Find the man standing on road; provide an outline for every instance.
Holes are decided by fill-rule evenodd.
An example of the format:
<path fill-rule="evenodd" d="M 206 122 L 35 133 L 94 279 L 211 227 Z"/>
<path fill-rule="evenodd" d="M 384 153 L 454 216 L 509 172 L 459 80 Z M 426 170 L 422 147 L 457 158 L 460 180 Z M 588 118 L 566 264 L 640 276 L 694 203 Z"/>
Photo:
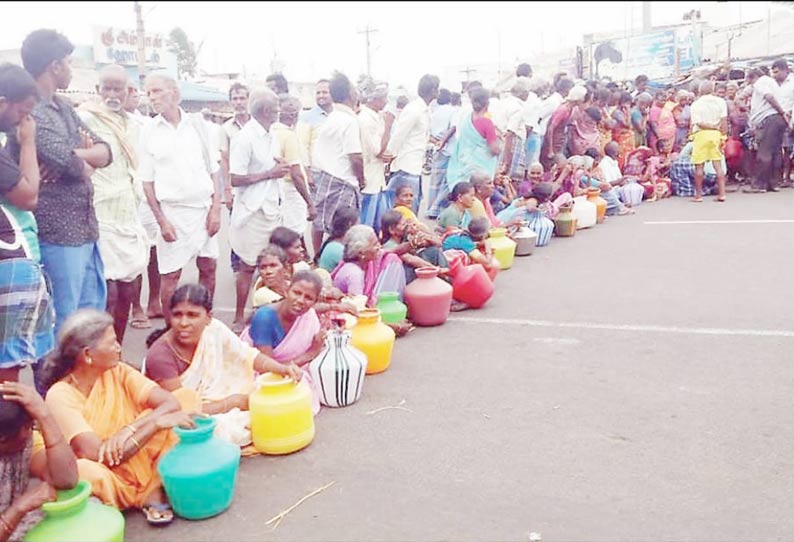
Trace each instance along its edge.
<path fill-rule="evenodd" d="M 230 142 L 233 136 L 236 135 L 251 118 L 248 111 L 249 91 L 247 87 L 241 83 L 237 82 L 230 87 L 229 94 L 230 101 L 234 112 L 234 116 L 222 125 L 224 134 L 220 150 L 221 158 L 221 164 L 224 182 L 224 199 L 227 207 L 231 212 L 233 201 L 233 195 L 229 175 L 229 160 Z"/>
<path fill-rule="evenodd" d="M 161 301 L 166 322 L 170 316 L 169 304 L 185 265 L 195 256 L 199 272 L 199 282 L 214 295 L 216 267 L 219 250 L 216 234 L 220 228 L 220 202 L 219 165 L 215 158 L 217 150 L 212 144 L 212 138 L 201 115 L 189 115 L 179 106 L 180 96 L 176 81 L 167 75 L 153 74 L 148 76 L 145 85 L 147 94 L 157 115 L 143 130 L 140 148 L 140 174 L 146 197 L 160 228 L 160 235 L 157 241 L 158 264 L 161 277 Z"/>
<path fill-rule="evenodd" d="M 403 185 L 410 185 L 416 195 L 413 205 L 413 212 L 418 215 L 422 197 L 421 174 L 430 135 L 430 103 L 437 98 L 439 90 L 439 77 L 432 75 L 424 75 L 420 80 L 418 87 L 418 98 L 408 104 L 399 116 L 395 122 L 394 131 L 388 143 L 387 154 L 395 157 L 389 168 L 392 172 L 387 189 L 389 198 L 388 207 L 393 207 L 397 188 Z"/>
<path fill-rule="evenodd" d="M 703 81 L 699 87 L 699 98 L 691 105 L 691 122 L 693 137 L 692 163 L 695 167 L 695 195 L 692 201 L 697 202 L 703 202 L 702 194 L 705 162 L 711 162 L 717 174 L 718 190 L 717 201 L 725 202 L 725 172 L 722 168 L 722 141 L 727 131 L 727 106 L 725 100 L 713 94 L 715 84 L 711 81 Z"/>
<path fill-rule="evenodd" d="M 742 192 L 757 193 L 762 193 L 767 191 L 776 192 L 782 164 L 782 146 L 784 133 L 791 120 L 791 111 L 784 110 L 779 101 L 779 85 L 786 80 L 789 71 L 786 59 L 778 59 L 772 65 L 771 76 L 760 76 L 753 86 L 749 119 L 750 126 L 754 130 L 758 148 L 756 156 L 757 166 L 756 174 L 753 178 L 752 187 L 745 187 Z"/>
<path fill-rule="evenodd" d="M 0 327 L 0 381 L 17 381 L 20 368 L 34 363 L 54 347 L 52 304 L 41 267 L 35 220 L 31 212 L 38 203 L 40 176 L 36 150 L 36 126 L 30 114 L 38 100 L 38 90 L 32 76 L 19 66 L 4 63 L 0 67 L 0 131 L 8 133 L 16 130 L 16 138 L 19 148 L 19 163 L 15 161 L 5 148 L 0 147 L 0 280 L 5 294 L 0 299 L 0 313 L 5 324 Z"/>
<path fill-rule="evenodd" d="M 25 69 L 36 79 L 40 100 L 31 114 L 36 123 L 36 148 L 42 172 L 42 178 L 35 215 L 37 221 L 42 263 L 45 271 L 51 280 L 56 317 L 56 334 L 64 320 L 80 308 L 106 309 L 107 293 L 102 259 L 98 247 L 98 227 L 93 202 L 93 189 L 90 177 L 96 169 L 106 167 L 112 163 L 111 148 L 86 126 L 69 103 L 56 95 L 56 91 L 68 88 L 72 75 L 70 64 L 73 46 L 66 37 L 52 30 L 43 29 L 32 32 L 23 42 L 21 54 Z M 8 141 L 12 154 L 19 156 L 19 146 L 13 136 Z"/>
<path fill-rule="evenodd" d="M 128 77 L 123 67 L 116 65 L 109 65 L 100 71 L 98 91 L 102 99 L 102 103 L 86 102 L 79 109 L 80 116 L 89 128 L 110 145 L 115 160 L 110 166 L 95 171 L 92 177 L 94 188 L 94 205 L 99 228 L 99 249 L 104 265 L 108 291 L 107 311 L 113 316 L 115 332 L 119 342 L 123 341 L 135 289 L 135 283 L 147 267 L 149 250 L 148 239 L 139 217 L 138 210 L 142 194 L 132 174 L 137 168 L 137 145 L 139 141 L 139 129 L 137 124 L 123 108 L 127 98 L 128 86 Z"/>
<path fill-rule="evenodd" d="M 295 129 L 301 107 L 299 99 L 288 95 L 280 95 L 280 106 L 279 121 L 273 124 L 272 129 L 277 136 L 281 152 L 280 158 L 290 166 L 290 173 L 281 180 L 284 198 L 282 204 L 283 226 L 288 228 L 303 236 L 306 231 L 309 222 L 315 220 L 316 210 L 307 184 L 301 157 L 300 146 Z"/>
<path fill-rule="evenodd" d="M 361 137 L 364 174 L 366 185 L 362 192 L 361 223 L 372 227 L 376 232 L 380 230 L 380 223 L 382 215 L 389 209 L 385 190 L 385 167 L 384 156 L 389 137 L 391 125 L 391 116 L 385 118 L 381 113 L 387 104 L 388 96 L 388 84 L 367 80 L 360 88 L 362 106 L 358 115 L 358 119 Z"/>
<path fill-rule="evenodd" d="M 313 151 L 319 127 L 327 120 L 334 107 L 330 92 L 330 80 L 322 79 L 317 82 L 315 93 L 316 106 L 311 109 L 300 114 L 296 131 L 302 150 L 302 155 L 306 160 L 306 167 L 307 181 L 311 190 L 315 188 L 314 176 L 316 168 L 312 162 Z"/>
<path fill-rule="evenodd" d="M 271 128 L 278 118 L 279 110 L 279 98 L 269 88 L 252 92 L 249 102 L 249 111 L 252 118 L 232 140 L 230 152 L 230 167 L 231 183 L 238 191 L 230 222 L 229 238 L 231 246 L 240 259 L 240 265 L 236 280 L 236 308 L 233 330 L 237 333 L 242 331 L 244 324 L 244 311 L 258 255 L 268 244 L 272 231 L 283 224 L 281 207 L 284 197 L 280 180 L 289 173 L 291 165 L 282 161 L 278 139 Z"/>
<path fill-rule="evenodd" d="M 349 207 L 360 210 L 361 191 L 365 186 L 362 151 L 358 121 L 353 108 L 356 102 L 356 93 L 348 78 L 341 73 L 337 73 L 330 82 L 330 92 L 334 103 L 333 110 L 325 121 L 318 127 L 316 139 L 312 148 L 312 165 L 315 169 L 315 204 L 318 214 L 313 223 L 312 240 L 315 251 L 321 247 L 324 233 L 331 233 L 333 216 L 339 207 Z"/>

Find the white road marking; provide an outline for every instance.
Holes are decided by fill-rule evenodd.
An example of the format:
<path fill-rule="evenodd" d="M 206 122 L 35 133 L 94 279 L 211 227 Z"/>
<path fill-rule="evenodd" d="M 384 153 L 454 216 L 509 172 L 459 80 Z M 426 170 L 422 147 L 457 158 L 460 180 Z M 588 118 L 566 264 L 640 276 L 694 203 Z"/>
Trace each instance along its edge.
<path fill-rule="evenodd" d="M 558 322 L 542 320 L 496 318 L 457 316 L 450 316 L 447 321 L 454 322 L 522 326 L 556 328 L 605 330 L 612 331 L 632 331 L 699 335 L 732 336 L 773 337 L 794 338 L 794 330 L 735 329 L 721 328 L 705 328 L 670 326 L 652 325 L 618 324 L 587 322 Z M 545 342 L 562 342 L 574 339 L 535 338 L 534 341 Z M 212 309 L 217 313 L 234 313 L 234 309 L 221 307 Z"/>
<path fill-rule="evenodd" d="M 754 220 L 702 220 L 680 221 L 646 221 L 642 223 L 646 225 L 693 225 L 730 224 L 769 224 L 790 223 L 794 223 L 794 219 L 760 219 Z"/>
<path fill-rule="evenodd" d="M 578 344 L 582 342 L 581 340 L 572 338 L 564 338 L 542 337 L 537 338 L 533 338 L 533 342 L 538 342 L 550 344 Z"/>
<path fill-rule="evenodd" d="M 632 331 L 705 335 L 733 336 L 781 337 L 794 338 L 794 331 L 788 330 L 767 330 L 687 327 L 651 325 L 617 324 L 586 322 L 559 322 L 540 320 L 510 319 L 456 316 L 450 316 L 449 321 L 455 322 L 542 327 L 604 330 L 615 331 Z"/>

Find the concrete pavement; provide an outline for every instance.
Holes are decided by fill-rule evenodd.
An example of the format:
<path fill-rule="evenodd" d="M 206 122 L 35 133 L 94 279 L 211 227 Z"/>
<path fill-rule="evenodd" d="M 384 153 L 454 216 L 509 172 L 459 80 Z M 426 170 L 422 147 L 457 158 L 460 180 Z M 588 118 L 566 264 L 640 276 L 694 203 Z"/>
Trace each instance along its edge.
<path fill-rule="evenodd" d="M 316 419 L 317 435 L 311 447 L 290 456 L 244 458 L 233 507 L 221 516 L 201 522 L 178 520 L 165 530 L 147 527 L 139 511 L 128 514 L 127 541 L 150 541 L 529 540 L 529 532 L 540 532 L 544 540 L 762 540 L 794 538 L 794 523 L 788 505 L 794 493 L 793 369 L 789 357 L 794 340 L 791 305 L 794 234 L 794 191 L 762 195 L 730 194 L 726 204 L 675 199 L 640 206 L 635 216 L 608 218 L 606 223 L 567 239 L 557 238 L 498 277 L 496 294 L 485 309 L 457 314 L 442 328 L 419 329 L 397 343 L 391 369 L 366 379 L 362 401 L 343 410 L 324 409 Z M 233 282 L 224 258 L 215 302 L 218 309 L 233 308 Z M 337 483 L 290 513 L 275 531 L 263 524 L 308 493 L 332 481 Z M 142 357 L 142 332 L 129 330 L 124 355 L 135 363 Z M 672 221 L 769 220 L 790 221 L 767 223 L 668 224 Z M 372 410 L 401 403 L 407 409 Z M 216 315 L 229 322 L 232 315 L 220 309 Z"/>

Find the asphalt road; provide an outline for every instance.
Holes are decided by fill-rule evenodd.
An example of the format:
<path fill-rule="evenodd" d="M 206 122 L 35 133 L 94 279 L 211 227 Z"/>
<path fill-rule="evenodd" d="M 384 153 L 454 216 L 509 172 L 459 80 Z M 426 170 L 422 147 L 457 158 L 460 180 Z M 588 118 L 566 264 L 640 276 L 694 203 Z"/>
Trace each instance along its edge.
<path fill-rule="evenodd" d="M 794 282 L 794 190 L 765 195 L 730 194 L 726 204 L 675 199 L 639 206 L 636 216 L 607 218 L 606 223 L 567 239 L 557 238 L 498 277 L 496 294 L 485 309 L 460 313 L 441 328 L 419 329 L 397 343 L 391 369 L 366 380 L 362 400 L 343 410 L 324 409 L 316 418 L 317 436 L 309 448 L 287 457 L 256 457 L 243 460 L 234 503 L 222 516 L 199 522 L 179 520 L 161 531 L 147 526 L 139 512 L 128 513 L 127 541 L 192 541 L 528 540 L 532 531 L 546 540 L 765 540 L 794 538 L 794 519 L 789 510 L 794 491 L 794 423 L 792 289 Z M 231 275 L 222 259 L 215 315 L 229 322 L 234 299 Z M 274 531 L 264 523 L 315 489 L 335 481 L 333 486 L 294 509 Z M 125 355 L 132 363 L 141 360 L 143 332 L 132 330 L 125 344 Z M 726 221 L 708 224 L 647 224 L 656 221 Z M 785 222 L 740 223 L 736 220 L 781 220 Z M 401 409 L 372 410 L 399 404 Z"/>

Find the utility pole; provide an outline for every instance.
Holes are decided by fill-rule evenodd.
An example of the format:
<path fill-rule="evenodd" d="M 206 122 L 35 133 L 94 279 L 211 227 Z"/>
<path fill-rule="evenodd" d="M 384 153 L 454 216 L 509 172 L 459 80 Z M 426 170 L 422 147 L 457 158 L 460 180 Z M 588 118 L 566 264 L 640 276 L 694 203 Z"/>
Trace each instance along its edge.
<path fill-rule="evenodd" d="M 142 12 L 140 3 L 136 0 L 134 3 L 134 7 L 136 15 L 137 50 L 138 64 L 138 71 L 140 87 L 142 90 L 145 77 L 146 68 L 145 49 L 145 45 L 144 26 Z"/>
<path fill-rule="evenodd" d="M 651 9 L 651 1 L 642 1 L 642 31 L 644 35 L 650 32 L 652 28 Z"/>
<path fill-rule="evenodd" d="M 365 34 L 366 46 L 366 67 L 367 75 L 371 77 L 371 61 L 370 38 L 370 34 L 378 31 L 378 29 L 372 28 L 370 27 L 369 22 L 366 27 L 363 31 L 359 31 L 358 34 Z"/>

